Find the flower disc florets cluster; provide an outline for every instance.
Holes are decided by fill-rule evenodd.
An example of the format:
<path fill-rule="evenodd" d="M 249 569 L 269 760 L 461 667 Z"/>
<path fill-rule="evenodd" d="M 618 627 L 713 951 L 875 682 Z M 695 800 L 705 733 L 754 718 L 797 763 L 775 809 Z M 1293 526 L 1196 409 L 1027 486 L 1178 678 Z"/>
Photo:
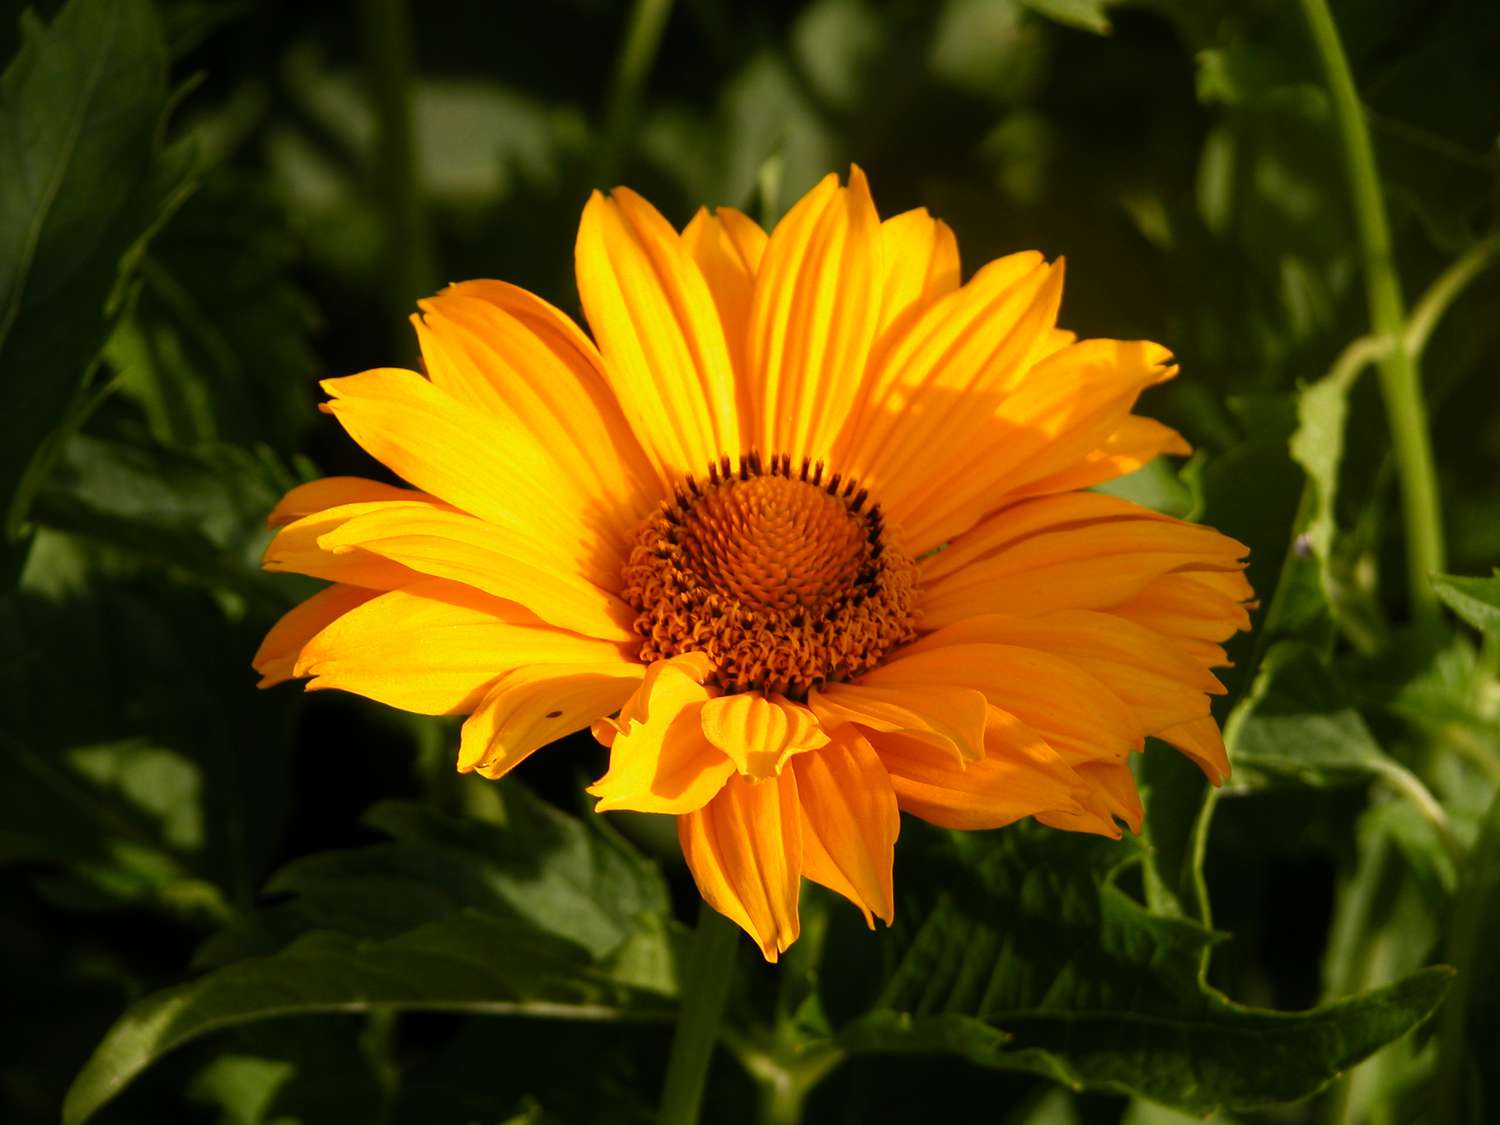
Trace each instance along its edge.
<path fill-rule="evenodd" d="M 717 685 L 728 692 L 759 690 L 800 699 L 822 683 L 851 679 L 875 666 L 888 650 L 915 637 L 915 563 L 889 545 L 880 509 L 856 483 L 805 459 L 795 471 L 789 457 L 749 453 L 735 466 L 727 457 L 709 467 L 706 484 L 689 475 L 642 525 L 623 573 L 622 597 L 638 611 L 634 625 L 642 640 L 639 657 L 644 663 L 701 650 L 713 660 Z"/>

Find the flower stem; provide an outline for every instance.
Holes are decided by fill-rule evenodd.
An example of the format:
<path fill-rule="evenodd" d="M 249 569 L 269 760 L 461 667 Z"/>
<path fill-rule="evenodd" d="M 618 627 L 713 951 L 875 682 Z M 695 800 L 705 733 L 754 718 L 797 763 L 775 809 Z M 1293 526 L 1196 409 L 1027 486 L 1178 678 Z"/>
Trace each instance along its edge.
<path fill-rule="evenodd" d="M 681 1003 L 658 1114 L 659 1125 L 696 1125 L 709 1067 L 718 1037 L 718 1029 L 727 1001 L 739 932 L 733 923 L 704 902 L 701 906 L 681 995 Z"/>
<path fill-rule="evenodd" d="M 611 187 L 619 174 L 635 130 L 644 86 L 652 68 L 672 5 L 672 0 L 636 0 L 628 20 L 626 35 L 617 58 L 595 169 L 596 187 Z"/>
<path fill-rule="evenodd" d="M 1365 275 L 1368 304 L 1374 335 L 1385 345 L 1379 359 L 1380 380 L 1402 492 L 1408 578 L 1412 616 L 1419 625 L 1430 628 L 1440 620 L 1440 607 L 1428 577 L 1444 569 L 1444 545 L 1437 483 L 1417 362 L 1405 340 L 1405 311 L 1379 177 L 1369 133 L 1340 37 L 1326 0 L 1301 0 L 1312 42 L 1327 83 L 1344 158 Z"/>

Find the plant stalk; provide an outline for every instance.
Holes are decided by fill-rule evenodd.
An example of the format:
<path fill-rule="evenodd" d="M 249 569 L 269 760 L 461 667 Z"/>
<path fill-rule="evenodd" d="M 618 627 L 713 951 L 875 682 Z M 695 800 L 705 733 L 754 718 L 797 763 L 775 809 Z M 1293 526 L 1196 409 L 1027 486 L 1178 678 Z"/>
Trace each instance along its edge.
<path fill-rule="evenodd" d="M 1444 544 L 1437 481 L 1417 361 L 1406 341 L 1406 317 L 1384 201 L 1370 136 L 1344 49 L 1326 0 L 1301 0 L 1312 42 L 1327 83 L 1347 173 L 1357 235 L 1363 261 L 1370 318 L 1374 335 L 1383 345 L 1377 364 L 1402 494 L 1409 592 L 1413 619 L 1422 628 L 1433 629 L 1440 620 L 1440 606 L 1428 577 L 1444 570 Z"/>
<path fill-rule="evenodd" d="M 735 925 L 705 902 L 701 906 L 690 954 L 688 969 L 681 986 L 681 1003 L 658 1114 L 659 1125 L 696 1125 L 712 1057 L 718 1040 L 718 1029 L 727 1003 L 739 931 Z"/>

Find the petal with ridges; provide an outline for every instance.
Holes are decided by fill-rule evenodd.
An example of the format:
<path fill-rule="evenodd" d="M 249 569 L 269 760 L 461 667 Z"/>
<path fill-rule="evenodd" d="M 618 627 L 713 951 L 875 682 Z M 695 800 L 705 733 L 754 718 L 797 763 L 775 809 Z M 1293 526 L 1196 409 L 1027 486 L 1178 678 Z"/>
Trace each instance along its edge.
<path fill-rule="evenodd" d="M 411 501 L 442 504 L 428 494 L 362 478 L 346 476 L 335 476 L 310 481 L 292 488 L 280 500 L 267 518 L 267 526 L 274 529 L 325 509 L 351 504 L 385 501 Z"/>
<path fill-rule="evenodd" d="M 751 305 L 756 275 L 768 238 L 760 226 L 747 216 L 731 208 L 719 208 L 711 214 L 707 209 L 700 209 L 684 230 L 681 238 L 697 264 L 712 295 L 722 325 L 735 379 L 742 448 L 753 446 L 753 436 L 748 430 L 752 399 L 749 392 L 746 350 Z"/>
<path fill-rule="evenodd" d="M 796 780 L 790 770 L 758 782 L 732 775 L 714 800 L 702 808 L 678 819 L 679 838 L 687 864 L 704 899 L 714 908 L 731 919 L 755 939 L 767 960 L 773 962 L 795 941 L 800 931 L 798 908 L 803 849 L 800 808 Z"/>
<path fill-rule="evenodd" d="M 641 665 L 623 660 L 615 663 L 584 665 L 544 664 L 518 668 L 502 676 L 463 725 L 457 767 L 460 772 L 476 772 L 492 780 L 503 776 L 538 749 L 617 710 L 635 690 L 645 671 Z"/>
<path fill-rule="evenodd" d="M 611 199 L 596 192 L 585 207 L 576 245 L 576 273 L 581 301 L 605 362 L 605 374 L 620 401 L 631 405 L 629 419 L 643 448 L 664 481 L 676 481 L 689 472 L 701 473 L 721 455 L 738 456 L 738 424 L 733 373 L 714 301 L 700 270 L 675 230 L 642 198 L 626 189 L 617 189 Z"/>
<path fill-rule="evenodd" d="M 735 770 L 733 761 L 704 737 L 699 716 L 705 703 L 717 697 L 718 689 L 700 683 L 707 673 L 699 659 L 679 657 L 651 664 L 635 692 L 623 704 L 618 720 L 601 725 L 614 732 L 609 741 L 611 751 L 608 771 L 587 790 L 600 799 L 596 811 L 627 809 L 643 812 L 681 814 L 695 810 L 714 797 Z"/>
<path fill-rule="evenodd" d="M 872 929 L 876 916 L 891 924 L 895 910 L 892 883 L 894 847 L 899 831 L 899 812 L 895 792 L 884 767 L 870 744 L 851 724 L 836 728 L 832 742 L 815 753 L 802 755 L 792 761 L 802 813 L 803 875 L 843 895 L 860 908 Z"/>
<path fill-rule="evenodd" d="M 758 449 L 819 460 L 831 455 L 837 422 L 847 416 L 864 383 L 868 357 L 878 329 L 884 268 L 879 221 L 863 173 L 855 166 L 844 189 L 831 174 L 806 194 L 773 229 L 757 275 L 749 328 L 748 369 L 755 405 L 753 438 Z"/>
<path fill-rule="evenodd" d="M 970 688 L 939 683 L 886 683 L 868 675 L 855 684 L 830 684 L 810 694 L 809 706 L 828 729 L 843 723 L 855 723 L 873 730 L 898 732 L 950 749 L 958 760 L 983 758 L 988 704 L 983 694 Z"/>
<path fill-rule="evenodd" d="M 701 710 L 700 721 L 704 737 L 733 761 L 739 773 L 758 779 L 780 773 L 789 757 L 825 746 L 828 738 L 809 709 L 775 694 L 768 696 L 747 692 L 710 699 Z"/>

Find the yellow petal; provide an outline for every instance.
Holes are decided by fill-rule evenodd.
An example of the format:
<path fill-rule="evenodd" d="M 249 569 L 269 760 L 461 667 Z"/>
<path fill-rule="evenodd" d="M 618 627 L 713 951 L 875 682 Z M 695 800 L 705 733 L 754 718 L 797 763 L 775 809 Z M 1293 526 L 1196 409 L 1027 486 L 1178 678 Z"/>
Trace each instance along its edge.
<path fill-rule="evenodd" d="M 1189 456 L 1193 448 L 1174 430 L 1150 418 L 1128 415 L 1101 441 L 1067 467 L 1011 492 L 1012 496 L 1035 496 L 1088 488 L 1138 470 L 1160 455 Z"/>
<path fill-rule="evenodd" d="M 766 696 L 749 692 L 720 697 L 703 704 L 700 721 L 704 737 L 730 759 L 741 774 L 757 779 L 780 773 L 789 757 L 826 745 L 828 741 L 811 710 L 777 695 Z"/>
<path fill-rule="evenodd" d="M 335 688 L 352 692 L 395 707 L 424 714 L 462 714 L 474 709 L 497 679 L 514 668 L 540 663 L 605 663 L 629 659 L 623 646 L 550 628 L 520 607 L 443 580 L 425 579 L 378 596 L 337 618 L 304 645 L 293 674 L 312 677 L 308 690 Z"/>
<path fill-rule="evenodd" d="M 717 794 L 734 770 L 734 763 L 704 737 L 700 715 L 705 704 L 716 697 L 717 689 L 700 683 L 706 675 L 700 653 L 653 663 L 613 724 L 609 770 L 587 790 L 600 799 L 595 809 L 601 812 L 625 808 L 643 812 L 681 814 L 700 808 Z"/>
<path fill-rule="evenodd" d="M 535 309 L 512 300 L 501 305 L 481 283 L 466 283 L 421 303 L 426 319 L 415 319 L 431 380 L 471 406 L 499 418 L 509 429 L 519 429 L 535 436 L 579 494 L 591 498 L 599 505 L 599 518 L 619 536 L 627 536 L 661 495 L 661 485 L 604 378 L 591 345 L 582 351 L 574 338 L 548 320 L 537 321 Z"/>
<path fill-rule="evenodd" d="M 711 803 L 678 819 L 679 838 L 687 864 L 705 901 L 744 929 L 758 944 L 767 960 L 773 962 L 795 941 L 800 931 L 798 908 L 803 848 L 797 784 L 791 770 L 757 782 L 733 774 Z"/>
<path fill-rule="evenodd" d="M 753 429 L 746 427 L 761 452 L 789 454 L 795 463 L 805 456 L 817 460 L 830 457 L 837 426 L 848 414 L 864 383 L 868 358 L 879 324 L 884 266 L 879 221 L 862 171 L 852 168 L 847 189 L 839 187 L 835 176 L 829 175 L 795 204 L 772 232 L 757 274 L 749 326 L 748 368 L 754 406 Z"/>
<path fill-rule="evenodd" d="M 576 247 L 576 271 L 581 301 L 604 358 L 606 375 L 617 397 L 632 408 L 629 419 L 641 444 L 664 481 L 676 481 L 689 472 L 701 474 L 722 455 L 739 456 L 739 434 L 733 372 L 716 306 L 701 271 L 675 230 L 642 198 L 622 187 L 610 199 L 596 192 L 584 210 Z"/>
<path fill-rule="evenodd" d="M 874 916 L 890 924 L 895 913 L 892 880 L 894 847 L 899 831 L 899 808 L 888 774 L 870 744 L 851 724 L 835 729 L 833 741 L 816 752 L 799 756 L 792 761 L 802 813 L 803 875 L 841 894 L 860 908 L 872 929 Z"/>
<path fill-rule="evenodd" d="M 943 827 L 968 830 L 1000 827 L 1026 816 L 1049 811 L 1082 812 L 1077 796 L 1084 787 L 1076 774 L 1041 737 L 1011 716 L 992 708 L 986 741 L 986 758 L 957 766 L 949 755 L 929 744 L 901 734 L 877 733 L 870 736 L 871 743 L 888 773 L 901 809 Z"/>
<path fill-rule="evenodd" d="M 633 662 L 622 662 L 586 665 L 544 664 L 520 667 L 502 676 L 463 725 L 457 766 L 460 772 L 475 772 L 492 779 L 502 777 L 536 750 L 617 710 L 639 685 L 645 668 Z"/>
<path fill-rule="evenodd" d="M 622 642 L 634 641 L 634 611 L 619 598 L 519 539 L 466 513 L 412 505 L 393 505 L 368 506 L 318 537 L 317 545 L 337 558 L 364 556 L 391 561 L 404 569 L 465 584 L 486 593 L 522 604 L 547 623 L 582 634 Z"/>
<path fill-rule="evenodd" d="M 321 383 L 333 400 L 325 405 L 364 449 L 411 483 L 540 547 L 552 547 L 557 558 L 595 576 L 619 571 L 621 542 L 590 524 L 591 498 L 578 493 L 533 435 L 471 411 L 415 372 L 381 369 Z"/>
<path fill-rule="evenodd" d="M 329 508 L 351 504 L 385 501 L 414 501 L 441 503 L 426 494 L 358 477 L 336 476 L 310 481 L 290 489 L 267 517 L 267 526 L 273 529 Z"/>
<path fill-rule="evenodd" d="M 976 760 L 984 756 L 984 735 L 988 703 L 983 694 L 966 686 L 952 686 L 948 683 L 899 682 L 888 674 L 882 678 L 870 673 L 857 684 L 830 684 L 810 694 L 809 704 L 827 730 L 844 723 L 856 723 L 871 730 L 903 733 L 951 751 L 958 760 Z"/>
<path fill-rule="evenodd" d="M 293 678 L 295 666 L 305 644 L 339 617 L 377 596 L 376 590 L 347 585 L 333 585 L 318 592 L 282 616 L 265 636 L 252 661 L 252 666 L 262 677 L 257 686 L 266 688 Z"/>

